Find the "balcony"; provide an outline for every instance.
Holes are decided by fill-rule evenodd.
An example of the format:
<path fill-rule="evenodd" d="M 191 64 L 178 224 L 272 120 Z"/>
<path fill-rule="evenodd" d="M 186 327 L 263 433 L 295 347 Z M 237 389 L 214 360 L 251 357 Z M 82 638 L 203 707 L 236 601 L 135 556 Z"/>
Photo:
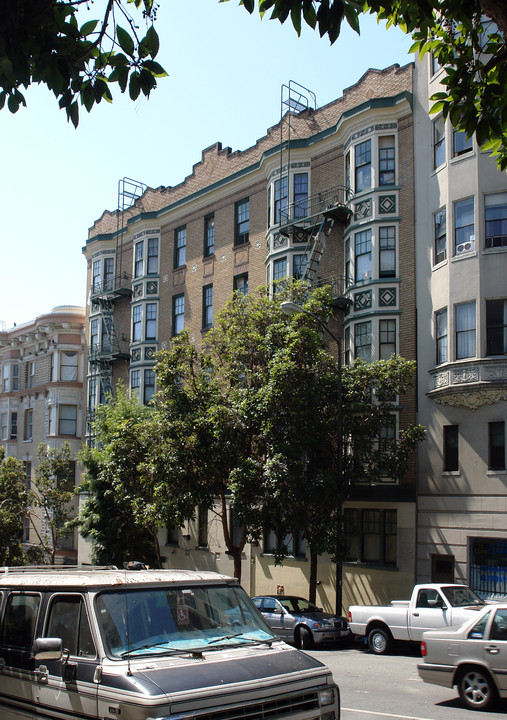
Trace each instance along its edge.
<path fill-rule="evenodd" d="M 94 281 L 91 286 L 90 297 L 91 301 L 97 301 L 101 299 L 115 300 L 124 297 L 130 297 L 132 293 L 132 286 L 131 288 L 132 278 L 124 272 L 121 276 L 116 276 L 108 278 L 103 281 Z"/>
<path fill-rule="evenodd" d="M 322 221 L 324 217 L 331 218 L 336 221 L 347 223 L 352 213 L 351 204 L 353 196 L 351 189 L 344 186 L 336 186 L 295 202 L 280 210 L 280 221 L 278 229 L 281 234 L 285 234 L 297 232 L 308 232 Z"/>
<path fill-rule="evenodd" d="M 490 358 L 464 360 L 447 364 L 430 370 L 431 386 L 428 394 L 436 403 L 457 407 L 465 407 L 474 410 L 484 405 L 498 402 L 504 398 L 507 390 L 507 360 Z"/>
<path fill-rule="evenodd" d="M 88 358 L 90 363 L 95 364 L 99 364 L 103 362 L 110 362 L 111 360 L 122 359 L 130 359 L 129 346 L 128 341 L 119 341 L 115 343 L 108 342 L 90 346 Z"/>

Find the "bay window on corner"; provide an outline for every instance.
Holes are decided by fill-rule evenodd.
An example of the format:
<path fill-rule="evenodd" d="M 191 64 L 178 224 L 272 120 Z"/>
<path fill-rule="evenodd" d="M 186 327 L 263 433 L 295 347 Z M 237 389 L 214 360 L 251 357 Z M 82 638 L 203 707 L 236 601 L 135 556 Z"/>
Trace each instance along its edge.
<path fill-rule="evenodd" d="M 295 173 L 291 172 L 288 177 L 286 173 L 280 177 L 272 181 L 268 189 L 268 221 L 269 225 L 276 224 L 274 225 L 283 224 L 290 220 L 296 220 L 305 218 L 308 214 L 308 203 L 309 177 L 307 172 L 299 172 Z"/>

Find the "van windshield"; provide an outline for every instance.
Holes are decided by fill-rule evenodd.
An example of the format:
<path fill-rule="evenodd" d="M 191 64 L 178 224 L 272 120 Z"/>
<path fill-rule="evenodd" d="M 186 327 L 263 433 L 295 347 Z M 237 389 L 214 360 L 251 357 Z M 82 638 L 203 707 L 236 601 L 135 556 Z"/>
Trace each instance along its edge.
<path fill-rule="evenodd" d="M 130 656 L 167 654 L 218 649 L 224 646 L 272 642 L 275 638 L 273 632 L 240 587 L 221 585 L 220 586 L 170 587 L 164 586 L 138 589 L 124 588 L 120 590 L 104 591 L 97 596 L 97 614 L 101 633 L 108 656 L 115 658 Z"/>

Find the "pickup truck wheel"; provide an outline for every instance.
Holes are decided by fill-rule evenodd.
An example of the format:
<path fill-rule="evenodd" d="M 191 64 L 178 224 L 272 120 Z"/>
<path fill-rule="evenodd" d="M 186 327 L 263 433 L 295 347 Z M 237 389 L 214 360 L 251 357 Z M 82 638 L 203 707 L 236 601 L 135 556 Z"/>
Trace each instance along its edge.
<path fill-rule="evenodd" d="M 302 627 L 299 629 L 299 633 L 298 637 L 299 641 L 297 644 L 299 648 L 303 649 L 311 649 L 314 645 L 312 633 L 307 627 Z"/>
<path fill-rule="evenodd" d="M 382 628 L 376 628 L 371 630 L 368 636 L 368 646 L 371 652 L 375 654 L 387 654 L 391 648 L 392 640 L 390 633 L 386 630 Z"/>
<path fill-rule="evenodd" d="M 492 706 L 496 700 L 497 696 L 496 688 L 487 672 L 478 667 L 470 667 L 463 671 L 458 680 L 458 689 L 460 697 L 469 709 L 484 710 Z"/>

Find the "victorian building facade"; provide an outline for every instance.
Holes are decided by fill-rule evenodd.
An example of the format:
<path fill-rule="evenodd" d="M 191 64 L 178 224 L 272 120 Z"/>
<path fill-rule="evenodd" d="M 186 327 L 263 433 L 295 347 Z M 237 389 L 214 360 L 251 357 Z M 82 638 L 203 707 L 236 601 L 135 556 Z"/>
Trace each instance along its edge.
<path fill-rule="evenodd" d="M 41 443 L 51 448 L 59 449 L 67 442 L 71 448 L 72 466 L 70 482 L 72 486 L 78 485 L 78 472 L 76 458 L 84 431 L 85 405 L 84 391 L 86 378 L 84 345 L 85 341 L 85 308 L 70 306 L 60 306 L 34 320 L 0 333 L 0 442 L 4 447 L 7 456 L 15 457 L 23 461 L 26 473 L 26 484 L 29 489 L 33 484 L 37 463 L 37 449 Z M 24 539 L 25 546 L 39 545 L 39 537 L 45 533 L 45 520 L 39 509 L 35 509 L 25 520 Z M 75 563 L 77 558 L 77 531 L 68 535 L 62 550 L 58 551 L 57 560 L 62 563 Z"/>

